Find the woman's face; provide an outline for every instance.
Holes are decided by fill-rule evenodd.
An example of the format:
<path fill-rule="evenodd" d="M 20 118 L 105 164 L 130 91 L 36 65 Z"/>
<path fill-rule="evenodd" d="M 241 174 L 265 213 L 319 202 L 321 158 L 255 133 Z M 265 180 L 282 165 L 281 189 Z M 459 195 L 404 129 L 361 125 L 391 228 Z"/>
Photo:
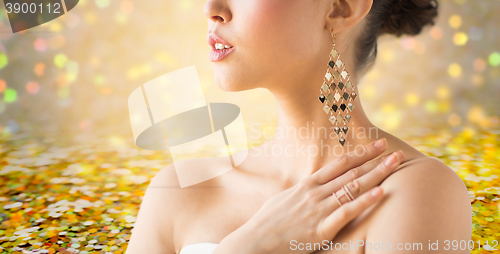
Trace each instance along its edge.
<path fill-rule="evenodd" d="M 325 17 L 329 1 L 319 0 L 208 0 L 203 11 L 208 18 L 208 32 L 216 34 L 234 47 L 231 53 L 221 60 L 214 62 L 215 81 L 218 87 L 227 91 L 238 91 L 261 87 L 272 89 L 293 89 L 296 85 L 309 82 L 308 77 L 313 73 L 325 72 L 328 59 L 328 54 L 331 47 L 331 37 L 325 26 Z"/>

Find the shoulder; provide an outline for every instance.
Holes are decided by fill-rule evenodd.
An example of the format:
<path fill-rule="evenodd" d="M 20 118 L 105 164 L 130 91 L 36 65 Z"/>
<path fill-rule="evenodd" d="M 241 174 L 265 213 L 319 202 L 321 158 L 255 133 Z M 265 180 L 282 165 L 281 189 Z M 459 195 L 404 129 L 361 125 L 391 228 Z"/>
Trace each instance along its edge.
<path fill-rule="evenodd" d="M 149 185 L 142 200 L 127 249 L 127 254 L 144 253 L 174 253 L 173 249 L 172 238 L 170 231 L 172 224 L 171 213 L 172 215 L 172 204 L 175 199 L 176 186 L 173 173 L 174 171 L 173 166 L 169 165 L 160 170 L 151 180 Z"/>
<path fill-rule="evenodd" d="M 142 201 L 127 250 L 127 254 L 142 253 L 175 253 L 176 246 L 175 242 L 178 237 L 178 232 L 173 232 L 177 225 L 182 225 L 181 228 L 186 226 L 193 214 L 206 204 L 205 203 L 210 201 L 211 194 L 221 188 L 221 181 L 222 177 L 217 177 L 186 187 L 181 187 L 176 169 L 174 164 L 169 164 L 157 172 L 150 182 Z M 218 163 L 217 158 L 201 158 L 199 159 L 190 159 L 181 162 L 184 168 L 194 169 L 201 168 L 217 167 Z"/>
<path fill-rule="evenodd" d="M 388 191 L 388 195 L 398 194 L 393 191 L 397 190 L 408 195 L 417 195 L 414 197 L 431 197 L 440 194 L 445 195 L 453 193 L 453 196 L 460 198 L 459 200 L 468 200 L 468 206 L 470 206 L 470 202 L 467 189 L 464 183 L 458 175 L 453 170 L 438 159 L 433 157 L 429 157 L 425 156 L 408 161 L 399 166 L 398 169 L 382 182 L 381 186 Z M 446 199 L 453 201 L 457 199 L 449 199 Z"/>
<path fill-rule="evenodd" d="M 377 203 L 370 214 L 371 222 L 366 234 L 367 242 L 372 241 L 376 242 L 386 240 L 395 243 L 400 242 L 420 242 L 427 248 L 429 240 L 433 242 L 438 241 L 444 245 L 444 241 L 469 241 L 472 230 L 472 215 L 469 196 L 466 186 L 460 178 L 454 171 L 439 160 L 432 157 L 421 157 L 404 163 L 380 185 L 384 189 L 385 197 Z"/>
<path fill-rule="evenodd" d="M 433 157 L 424 156 L 403 162 L 395 172 L 390 175 L 382 184 L 388 187 L 394 186 L 395 187 L 402 187 L 407 185 L 405 184 L 418 184 L 420 192 L 423 186 L 431 188 L 434 190 L 451 191 L 455 192 L 461 190 L 465 191 L 464 193 L 468 194 L 465 185 L 458 175 L 449 167 L 438 159 Z M 413 190 L 410 188 L 405 188 L 409 191 Z M 433 184 L 439 183 L 438 187 Z M 450 187 L 455 189 L 445 188 Z"/>

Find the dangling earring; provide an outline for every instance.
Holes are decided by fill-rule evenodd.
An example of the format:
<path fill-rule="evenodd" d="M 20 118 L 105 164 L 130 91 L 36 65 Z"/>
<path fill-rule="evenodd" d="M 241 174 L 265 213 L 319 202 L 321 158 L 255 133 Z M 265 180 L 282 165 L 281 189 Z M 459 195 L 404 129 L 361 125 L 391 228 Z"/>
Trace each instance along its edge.
<path fill-rule="evenodd" d="M 324 104 L 323 109 L 329 116 L 331 123 L 335 125 L 334 130 L 339 138 L 339 143 L 344 147 L 345 140 L 344 135 L 347 135 L 349 129 L 347 125 L 351 120 L 351 113 L 354 106 L 351 102 L 358 96 L 354 90 L 354 86 L 349 79 L 350 77 L 346 70 L 343 62 L 340 58 L 340 54 L 335 47 L 335 34 L 332 34 L 333 43 L 331 52 L 330 53 L 330 58 L 324 80 L 322 87 L 321 85 L 319 100 Z"/>

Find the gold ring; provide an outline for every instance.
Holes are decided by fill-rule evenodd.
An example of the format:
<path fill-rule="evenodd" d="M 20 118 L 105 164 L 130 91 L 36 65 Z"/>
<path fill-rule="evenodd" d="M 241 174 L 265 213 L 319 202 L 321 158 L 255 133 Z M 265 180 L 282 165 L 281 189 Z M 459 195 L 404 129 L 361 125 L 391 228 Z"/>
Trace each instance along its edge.
<path fill-rule="evenodd" d="M 354 199 L 354 197 L 349 188 L 347 185 L 345 185 L 343 186 L 344 192 L 348 195 L 346 195 L 349 201 L 353 201 Z"/>
<path fill-rule="evenodd" d="M 340 206 L 344 205 L 340 202 L 340 201 L 338 197 L 336 195 L 334 191 L 333 194 L 332 194 L 339 205 Z"/>
<path fill-rule="evenodd" d="M 341 187 L 342 193 L 338 196 L 336 197 L 339 198 L 339 199 L 344 196 L 348 195 L 343 187 L 342 189 Z"/>

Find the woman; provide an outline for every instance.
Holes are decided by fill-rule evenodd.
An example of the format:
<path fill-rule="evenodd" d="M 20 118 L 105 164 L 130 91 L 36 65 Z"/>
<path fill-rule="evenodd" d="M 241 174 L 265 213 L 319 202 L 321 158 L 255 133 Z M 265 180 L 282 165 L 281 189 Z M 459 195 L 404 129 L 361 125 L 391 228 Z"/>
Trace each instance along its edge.
<path fill-rule="evenodd" d="M 278 101 L 278 130 L 308 128 L 327 127 L 328 134 L 302 137 L 278 135 L 264 145 L 252 149 L 243 163 L 223 175 L 186 188 L 180 189 L 173 165 L 161 170 L 153 179 L 144 197 L 127 253 L 207 254 L 212 253 L 332 253 L 395 253 L 405 249 L 407 253 L 428 250 L 469 253 L 467 249 L 453 248 L 453 242 L 469 241 L 471 234 L 471 208 L 467 190 L 460 178 L 448 167 L 436 159 L 427 157 L 401 140 L 373 125 L 364 113 L 357 91 L 357 81 L 375 60 L 377 38 L 383 34 L 418 34 L 425 25 L 432 24 L 437 12 L 437 2 L 429 0 L 207 0 L 204 11 L 208 18 L 209 40 L 212 47 L 210 58 L 214 63 L 216 85 L 226 91 L 241 91 L 260 87 L 268 89 Z M 218 167 L 220 160 L 212 158 L 188 161 L 192 167 Z M 293 152 L 304 146 L 331 152 L 312 156 L 307 152 Z M 273 154 L 277 150 L 291 152 Z"/>

